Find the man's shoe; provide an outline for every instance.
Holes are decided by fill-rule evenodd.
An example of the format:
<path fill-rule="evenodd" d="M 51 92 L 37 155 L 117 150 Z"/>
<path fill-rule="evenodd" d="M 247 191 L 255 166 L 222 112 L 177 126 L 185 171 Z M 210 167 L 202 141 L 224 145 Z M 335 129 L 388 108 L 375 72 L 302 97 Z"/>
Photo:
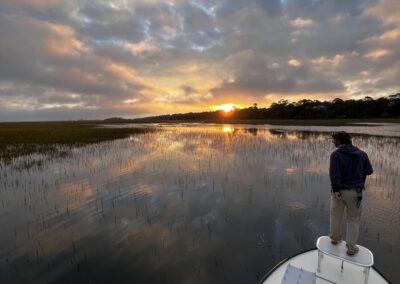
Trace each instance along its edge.
<path fill-rule="evenodd" d="M 347 251 L 347 255 L 352 256 L 356 254 L 356 252 L 357 254 L 359 250 L 358 246 L 354 245 L 355 246 L 351 246 L 347 244 L 346 243 Z"/>
<path fill-rule="evenodd" d="M 342 240 L 337 240 L 331 239 L 331 244 L 334 245 L 338 245 L 341 241 Z"/>

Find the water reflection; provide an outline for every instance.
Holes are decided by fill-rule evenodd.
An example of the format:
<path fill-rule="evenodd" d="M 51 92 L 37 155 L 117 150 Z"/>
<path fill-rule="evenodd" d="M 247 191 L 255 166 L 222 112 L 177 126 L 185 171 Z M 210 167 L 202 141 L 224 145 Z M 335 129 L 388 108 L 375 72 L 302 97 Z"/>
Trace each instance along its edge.
<path fill-rule="evenodd" d="M 230 133 L 232 133 L 234 130 L 234 128 L 226 126 L 227 127 L 223 127 L 223 132 Z"/>
<path fill-rule="evenodd" d="M 252 136 L 257 136 L 258 132 L 258 129 L 256 128 L 247 128 L 249 129 L 244 129 L 245 133 L 248 133 L 254 135 Z"/>
<path fill-rule="evenodd" d="M 24 160 L 17 160 L 11 165 L 0 164 L 0 225 L 3 229 L 0 239 L 0 283 L 51 282 L 69 283 L 73 282 L 186 283 L 253 283 L 281 259 L 314 246 L 315 239 L 328 231 L 329 190 L 328 159 L 333 147 L 327 133 L 257 128 L 242 128 L 234 126 L 198 127 L 167 127 L 162 131 L 76 149 L 70 157 L 46 160 L 41 166 L 23 167 Z M 399 253 L 400 206 L 397 186 L 400 161 L 398 154 L 399 138 L 355 135 L 354 143 L 369 153 L 376 173 L 368 180 L 362 221 L 360 242 L 374 251 L 378 268 L 392 281 L 400 279 L 393 260 Z"/>

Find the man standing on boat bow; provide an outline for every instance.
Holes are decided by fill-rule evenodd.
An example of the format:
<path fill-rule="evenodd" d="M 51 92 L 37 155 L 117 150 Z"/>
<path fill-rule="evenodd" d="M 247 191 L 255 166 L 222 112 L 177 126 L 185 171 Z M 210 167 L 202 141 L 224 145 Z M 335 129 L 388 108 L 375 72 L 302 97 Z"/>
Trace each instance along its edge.
<path fill-rule="evenodd" d="M 331 183 L 332 192 L 330 206 L 330 236 L 332 245 L 336 245 L 342 240 L 341 229 L 342 218 L 344 210 L 346 209 L 347 221 L 347 229 L 346 238 L 347 254 L 351 256 L 357 253 L 359 249 L 356 245 L 359 233 L 359 225 L 361 214 L 361 210 L 362 192 L 365 188 L 365 184 L 366 176 L 372 174 L 373 170 L 367 154 L 351 144 L 351 136 L 347 133 L 342 131 L 332 133 L 332 141 L 337 149 L 330 155 L 330 166 L 329 170 Z"/>

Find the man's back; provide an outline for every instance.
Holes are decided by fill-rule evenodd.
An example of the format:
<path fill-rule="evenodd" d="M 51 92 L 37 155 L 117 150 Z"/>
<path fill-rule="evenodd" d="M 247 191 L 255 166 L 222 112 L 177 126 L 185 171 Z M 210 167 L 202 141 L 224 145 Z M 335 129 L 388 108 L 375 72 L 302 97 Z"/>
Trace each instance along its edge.
<path fill-rule="evenodd" d="M 338 147 L 338 149 L 331 154 L 330 161 L 330 173 L 332 188 L 335 191 L 342 189 L 354 188 L 357 187 L 364 188 L 366 176 L 372 174 L 373 170 L 368 157 L 365 152 L 350 144 L 343 144 Z"/>

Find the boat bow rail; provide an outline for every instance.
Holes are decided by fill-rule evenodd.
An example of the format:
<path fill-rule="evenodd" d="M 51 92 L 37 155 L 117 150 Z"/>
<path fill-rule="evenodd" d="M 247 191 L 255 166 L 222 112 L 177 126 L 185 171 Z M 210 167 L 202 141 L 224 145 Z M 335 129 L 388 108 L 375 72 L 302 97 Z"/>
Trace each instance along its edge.
<path fill-rule="evenodd" d="M 344 241 L 336 245 L 332 245 L 328 236 L 323 236 L 317 239 L 316 247 L 318 248 L 303 252 L 282 261 L 269 272 L 259 283 L 266 284 L 300 283 L 333 284 L 331 283 L 342 284 L 385 284 L 390 283 L 373 266 L 374 262 L 373 253 L 364 247 L 359 246 L 359 252 L 354 256 L 348 256 L 346 253 L 346 244 Z M 315 278 L 310 276 L 315 274 Z M 311 277 L 303 277 L 307 275 Z"/>
<path fill-rule="evenodd" d="M 362 246 L 358 245 L 359 249 L 358 253 L 353 256 L 348 256 L 347 253 L 346 243 L 344 240 L 336 245 L 332 245 L 329 237 L 325 236 L 322 236 L 318 238 L 316 245 L 318 250 L 318 261 L 317 272 L 322 275 L 321 267 L 321 263 L 324 256 L 327 256 L 341 260 L 341 272 L 343 272 L 344 262 L 345 262 L 364 268 L 363 272 L 365 275 L 365 279 L 364 283 L 367 284 L 368 282 L 369 272 L 374 263 L 374 260 L 372 252 L 366 248 Z"/>

